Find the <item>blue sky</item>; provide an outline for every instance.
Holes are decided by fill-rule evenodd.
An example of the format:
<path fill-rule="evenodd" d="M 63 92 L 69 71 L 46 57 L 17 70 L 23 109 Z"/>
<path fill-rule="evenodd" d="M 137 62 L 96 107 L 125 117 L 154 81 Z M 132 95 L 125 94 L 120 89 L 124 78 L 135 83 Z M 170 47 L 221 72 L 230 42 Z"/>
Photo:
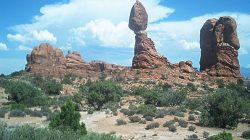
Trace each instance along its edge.
<path fill-rule="evenodd" d="M 30 53 L 33 47 L 38 45 L 43 42 L 50 42 L 54 47 L 61 48 L 65 52 L 69 50 L 80 52 L 84 60 L 88 62 L 92 60 L 103 60 L 112 63 L 130 66 L 133 57 L 134 37 L 134 33 L 127 27 L 130 10 L 135 0 L 36 0 L 0 0 L 0 73 L 8 74 L 14 71 L 24 69 L 26 62 L 26 55 Z M 250 34 L 249 22 L 250 24 L 250 15 L 249 2 L 246 0 L 239 1 L 233 0 L 205 0 L 201 1 L 195 0 L 141 0 L 148 12 L 150 22 L 147 30 L 148 36 L 152 38 L 156 45 L 158 52 L 168 58 L 170 62 L 176 63 L 182 60 L 192 60 L 195 67 L 199 67 L 200 52 L 199 45 L 199 31 L 205 21 L 210 18 L 218 18 L 221 16 L 231 16 L 236 19 L 238 26 L 238 34 L 241 45 L 239 52 L 240 64 L 244 67 L 250 67 L 250 54 L 249 56 L 250 48 L 249 42 Z"/>

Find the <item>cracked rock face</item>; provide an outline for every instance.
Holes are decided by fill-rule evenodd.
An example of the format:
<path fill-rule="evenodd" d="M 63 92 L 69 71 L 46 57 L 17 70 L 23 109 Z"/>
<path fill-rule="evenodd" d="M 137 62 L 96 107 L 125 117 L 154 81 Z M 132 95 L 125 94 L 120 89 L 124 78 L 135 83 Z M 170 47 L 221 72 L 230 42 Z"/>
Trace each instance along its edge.
<path fill-rule="evenodd" d="M 206 71 L 209 75 L 213 76 L 232 77 L 240 77 L 240 67 L 238 57 L 238 50 L 240 46 L 239 40 L 237 34 L 237 25 L 235 20 L 231 17 L 226 16 L 224 17 L 220 17 L 219 20 L 215 19 L 210 19 L 206 21 L 200 31 L 200 45 L 201 51 L 200 66 L 200 70 L 202 71 Z"/>

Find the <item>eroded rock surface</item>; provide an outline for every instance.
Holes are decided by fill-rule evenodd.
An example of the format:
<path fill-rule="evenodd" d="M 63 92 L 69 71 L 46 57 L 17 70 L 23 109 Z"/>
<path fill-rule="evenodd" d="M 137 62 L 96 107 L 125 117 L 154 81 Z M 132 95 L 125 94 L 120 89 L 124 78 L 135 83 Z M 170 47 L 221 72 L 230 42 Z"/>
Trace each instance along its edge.
<path fill-rule="evenodd" d="M 235 20 L 231 17 L 226 16 L 224 17 L 220 17 L 219 20 L 215 19 L 211 19 L 207 20 L 201 29 L 200 34 L 200 45 L 201 49 L 200 68 L 201 71 L 206 71 L 209 75 L 213 76 L 232 77 L 240 77 L 240 67 L 238 57 L 238 50 L 240 46 L 239 40 L 237 34 L 237 25 Z"/>

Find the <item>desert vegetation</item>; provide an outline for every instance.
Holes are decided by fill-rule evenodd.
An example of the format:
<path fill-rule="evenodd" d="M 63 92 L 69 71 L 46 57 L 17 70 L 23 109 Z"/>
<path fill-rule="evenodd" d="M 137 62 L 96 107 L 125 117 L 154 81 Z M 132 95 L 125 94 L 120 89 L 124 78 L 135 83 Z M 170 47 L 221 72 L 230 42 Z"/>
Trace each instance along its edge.
<path fill-rule="evenodd" d="M 113 79 L 106 80 L 102 75 L 99 80 L 93 81 L 87 78 L 84 83 L 75 82 L 81 78 L 70 75 L 60 78 L 54 79 L 37 75 L 28 76 L 15 74 L 11 77 L 5 76 L 0 78 L 0 85 L 6 95 L 6 102 L 0 107 L 0 120 L 29 117 L 38 118 L 46 118 L 45 128 L 27 125 L 14 126 L 1 122 L 1 137 L 5 139 L 12 139 L 24 132 L 23 138 L 38 139 L 42 137 L 42 133 L 48 137 L 55 139 L 66 139 L 70 137 L 74 139 L 121 139 L 113 134 L 98 134 L 94 132 L 88 131 L 88 126 L 80 116 L 84 111 L 88 115 L 95 115 L 96 113 L 103 112 L 108 116 L 114 117 L 113 127 L 136 126 L 142 127 L 144 131 L 161 131 L 161 129 L 170 133 L 185 131 L 190 134 L 185 139 L 196 139 L 205 138 L 209 140 L 231 139 L 233 137 L 231 133 L 240 123 L 250 123 L 250 109 L 249 83 L 225 83 L 222 87 L 220 80 L 214 83 L 219 86 L 216 88 L 208 88 L 202 85 L 197 85 L 189 83 L 182 85 L 167 86 L 161 83 L 152 87 L 147 87 L 147 85 L 137 87 L 123 88 L 126 83 L 126 80 L 117 81 Z M 225 132 L 221 131 L 216 135 L 203 131 L 198 135 L 191 134 L 207 127 L 222 128 L 228 130 Z M 68 95 L 64 91 L 65 86 L 69 86 L 75 89 L 73 93 Z M 244 130 L 241 136 L 243 138 L 249 138 L 249 130 Z M 192 95 L 200 95 L 193 99 Z M 31 137 L 30 131 L 35 132 Z M 11 127 L 15 131 L 8 131 Z"/>

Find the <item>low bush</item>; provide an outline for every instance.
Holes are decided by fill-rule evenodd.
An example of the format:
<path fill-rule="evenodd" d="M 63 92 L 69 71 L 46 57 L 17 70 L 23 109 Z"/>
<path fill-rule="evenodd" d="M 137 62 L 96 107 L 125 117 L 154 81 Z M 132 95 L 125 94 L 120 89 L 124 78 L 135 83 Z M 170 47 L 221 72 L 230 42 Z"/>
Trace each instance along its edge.
<path fill-rule="evenodd" d="M 195 121 L 195 116 L 192 114 L 191 113 L 188 117 L 188 120 L 191 121 Z"/>
<path fill-rule="evenodd" d="M 178 131 L 177 130 L 176 126 L 174 126 L 173 124 L 168 126 L 169 131 L 174 132 Z"/>
<path fill-rule="evenodd" d="M 187 94 L 185 90 L 176 91 L 170 90 L 166 91 L 161 97 L 162 98 L 159 98 L 158 106 L 173 106 L 182 104 L 185 101 Z"/>
<path fill-rule="evenodd" d="M 209 140 L 233 140 L 232 134 L 230 133 L 228 133 L 224 131 L 223 132 L 216 135 L 212 136 L 206 139 Z"/>
<path fill-rule="evenodd" d="M 105 104 L 109 102 L 119 102 L 123 92 L 121 87 L 119 85 L 112 81 L 106 81 L 103 80 L 92 83 L 88 86 L 86 93 L 86 98 L 89 104 L 93 106 L 95 109 L 100 110 L 103 106 Z"/>
<path fill-rule="evenodd" d="M 168 121 L 163 124 L 163 127 L 169 127 L 170 125 L 174 125 L 175 123 L 175 121 L 173 120 L 169 120 L 171 121 Z"/>
<path fill-rule="evenodd" d="M 19 104 L 24 104 L 30 106 L 36 106 L 43 105 L 47 104 L 47 96 L 46 96 L 37 88 L 30 84 L 24 82 L 18 81 L 9 81 L 5 89 L 5 91 L 8 95 L 9 93 L 9 99 L 14 101 Z"/>
<path fill-rule="evenodd" d="M 140 119 L 139 124 L 146 124 L 146 120 L 141 120 Z"/>
<path fill-rule="evenodd" d="M 94 108 L 91 108 L 87 110 L 87 114 L 93 114 L 95 110 Z"/>
<path fill-rule="evenodd" d="M 76 108 L 72 101 L 68 99 L 64 106 L 61 107 L 61 112 L 54 117 L 51 121 L 49 125 L 50 128 L 55 129 L 61 130 L 64 131 L 78 131 L 82 134 L 87 134 L 86 128 L 84 123 L 81 123 L 80 125 L 80 113 L 76 111 Z"/>
<path fill-rule="evenodd" d="M 55 129 L 39 128 L 33 127 L 28 125 L 20 126 L 9 126 L 5 123 L 0 122 L 0 139 L 3 140 L 121 140 L 121 138 L 119 138 L 116 136 L 112 134 L 107 134 L 89 133 L 83 136 L 81 133 L 72 131 L 67 131 L 63 132 Z"/>
<path fill-rule="evenodd" d="M 218 79 L 217 78 L 216 83 L 218 87 L 219 88 L 224 88 L 225 86 L 224 81 L 222 79 Z"/>
<path fill-rule="evenodd" d="M 24 111 L 23 110 L 15 109 L 16 110 L 11 110 L 9 116 L 10 117 L 25 117 L 26 115 Z"/>
<path fill-rule="evenodd" d="M 117 125 L 126 125 L 127 123 L 125 120 L 121 119 L 117 119 L 116 122 Z"/>
<path fill-rule="evenodd" d="M 157 110 L 156 106 L 152 105 L 147 105 L 141 104 L 141 105 L 137 107 L 136 112 L 136 114 L 141 114 L 145 117 L 146 116 L 150 116 L 155 117 Z"/>
<path fill-rule="evenodd" d="M 201 107 L 203 104 L 202 103 L 202 99 L 187 99 L 184 104 L 185 104 L 186 108 L 187 108 L 191 110 L 196 110 L 196 109 Z"/>
<path fill-rule="evenodd" d="M 167 113 L 166 114 L 167 111 L 163 109 L 159 110 L 157 110 L 155 117 L 156 118 L 164 118 L 165 117 Z"/>
<path fill-rule="evenodd" d="M 199 140 L 198 136 L 195 134 L 191 134 L 193 135 L 188 136 L 188 138 L 183 139 L 185 140 Z"/>
<path fill-rule="evenodd" d="M 189 131 L 193 131 L 197 128 L 196 127 L 192 125 L 191 126 L 190 125 L 188 129 Z"/>
<path fill-rule="evenodd" d="M 75 81 L 76 77 L 75 75 L 69 73 L 67 74 L 63 77 L 62 82 L 64 84 L 71 84 Z"/>
<path fill-rule="evenodd" d="M 31 112 L 29 115 L 32 117 L 42 117 L 43 115 L 44 114 L 40 111 L 36 110 L 32 111 Z"/>
<path fill-rule="evenodd" d="M 246 130 L 248 131 L 244 131 L 242 134 L 242 137 L 246 139 L 250 139 L 250 130 Z"/>
<path fill-rule="evenodd" d="M 148 121 L 153 121 L 153 117 L 151 116 L 144 116 L 145 120 Z"/>
<path fill-rule="evenodd" d="M 135 123 L 140 121 L 142 119 L 138 116 L 129 116 L 129 119 L 131 123 Z"/>
<path fill-rule="evenodd" d="M 59 95 L 61 90 L 63 89 L 63 87 L 61 83 L 57 82 L 57 81 L 52 79 L 46 78 L 43 83 L 42 82 L 41 88 L 46 94 L 51 95 Z"/>
<path fill-rule="evenodd" d="M 161 125 L 157 122 L 153 122 L 153 123 L 147 125 L 145 129 L 147 130 L 157 128 Z"/>
<path fill-rule="evenodd" d="M 242 99 L 238 97 L 237 93 L 233 92 L 232 90 L 224 89 L 220 89 L 211 95 L 207 96 L 204 100 L 204 109 L 202 112 L 200 121 L 201 125 L 206 126 L 216 127 L 225 128 L 228 126 L 233 127 L 237 126 L 239 120 L 242 116 L 243 109 L 242 104 Z"/>
<path fill-rule="evenodd" d="M 197 90 L 196 86 L 192 83 L 187 83 L 187 87 L 189 91 L 193 91 L 191 92 L 197 91 Z"/>
<path fill-rule="evenodd" d="M 135 114 L 135 111 L 134 111 L 127 109 L 122 108 L 122 109 L 119 111 L 125 115 L 130 116 L 131 116 Z"/>
<path fill-rule="evenodd" d="M 180 126 L 184 128 L 186 128 L 188 126 L 188 122 L 184 120 L 179 119 L 178 121 L 179 125 Z"/>
<path fill-rule="evenodd" d="M 203 138 L 208 138 L 209 136 L 209 132 L 205 131 L 203 133 Z"/>
<path fill-rule="evenodd" d="M 6 113 L 9 112 L 9 108 L 3 107 L 1 107 L 0 110 L 0 118 L 4 118 Z"/>

